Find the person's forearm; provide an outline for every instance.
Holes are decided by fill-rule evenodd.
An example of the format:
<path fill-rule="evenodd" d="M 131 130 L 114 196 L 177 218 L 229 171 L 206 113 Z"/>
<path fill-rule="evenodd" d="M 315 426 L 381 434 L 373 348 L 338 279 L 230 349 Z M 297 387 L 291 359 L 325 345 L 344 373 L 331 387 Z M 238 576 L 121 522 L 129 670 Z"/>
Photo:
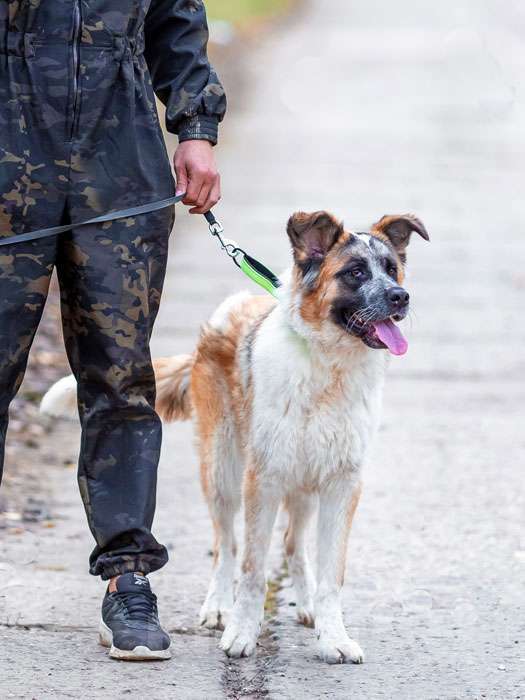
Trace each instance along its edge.
<path fill-rule="evenodd" d="M 213 144 L 217 142 L 218 124 L 222 119 L 226 110 L 226 99 L 223 88 L 208 60 L 206 51 L 208 32 L 204 6 L 201 0 L 152 0 L 145 22 L 145 54 L 155 92 L 166 107 L 166 126 L 169 132 L 178 134 L 180 143 L 187 140 L 207 140 Z"/>

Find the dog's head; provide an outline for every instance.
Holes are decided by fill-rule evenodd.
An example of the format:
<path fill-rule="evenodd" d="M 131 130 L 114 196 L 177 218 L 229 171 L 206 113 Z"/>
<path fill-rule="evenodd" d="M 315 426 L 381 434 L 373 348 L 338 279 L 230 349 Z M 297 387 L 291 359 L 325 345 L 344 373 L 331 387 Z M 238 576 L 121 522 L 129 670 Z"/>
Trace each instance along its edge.
<path fill-rule="evenodd" d="M 406 353 L 407 343 L 396 323 L 407 315 L 409 307 L 409 294 L 403 287 L 406 250 L 413 231 L 428 241 L 429 236 L 422 222 L 412 215 L 385 216 L 373 225 L 369 233 L 354 233 L 345 231 L 343 224 L 325 211 L 311 213 L 297 212 L 289 219 L 287 230 L 292 246 L 295 262 L 292 281 L 293 307 L 300 317 L 303 329 L 327 343 L 348 339 L 361 341 L 370 348 L 387 349 L 396 356 Z"/>

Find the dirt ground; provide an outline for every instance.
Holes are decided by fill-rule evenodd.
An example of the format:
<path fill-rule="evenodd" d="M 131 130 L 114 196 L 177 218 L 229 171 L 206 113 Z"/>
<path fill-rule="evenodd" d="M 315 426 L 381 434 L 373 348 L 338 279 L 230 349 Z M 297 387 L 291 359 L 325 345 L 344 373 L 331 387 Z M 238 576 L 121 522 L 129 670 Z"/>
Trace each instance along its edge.
<path fill-rule="evenodd" d="M 294 622 L 294 595 L 282 564 L 281 529 L 276 531 L 269 570 L 272 594 L 263 637 L 254 658 L 230 662 L 218 648 L 218 634 L 205 632 L 196 624 L 211 565 L 211 526 L 201 495 L 191 424 L 167 425 L 161 462 L 155 532 L 170 550 L 170 563 L 152 577 L 163 621 L 174 638 L 174 659 L 165 663 L 127 665 L 109 660 L 96 635 L 103 584 L 87 574 L 87 558 L 92 546 L 74 479 L 78 426 L 64 421 L 8 459 L 6 500 L 19 516 L 32 493 L 45 512 L 34 522 L 4 519 L 0 537 L 0 653 L 2 697 L 25 698 L 114 697 L 204 699 L 268 698 L 294 700 L 298 697 L 363 700 L 516 700 L 525 696 L 525 515 L 523 406 L 525 398 L 522 308 L 525 285 L 522 188 L 525 180 L 525 97 L 523 91 L 525 12 L 517 3 L 435 3 L 332 0 L 331 6 L 311 0 L 296 15 L 247 51 L 237 65 L 245 89 L 237 96 L 234 79 L 231 86 L 233 106 L 218 149 L 225 195 L 216 212 L 233 238 L 278 272 L 290 261 L 284 226 L 291 211 L 329 208 L 359 231 L 385 213 L 413 211 L 426 223 L 432 242 L 414 241 L 409 251 L 409 286 L 415 315 L 405 327 L 410 345 L 407 356 L 392 361 L 387 382 L 383 424 L 365 473 L 365 487 L 352 535 L 343 602 L 347 624 L 365 651 L 364 665 L 328 667 L 315 658 L 314 633 Z M 157 356 L 192 351 L 201 324 L 225 295 L 250 286 L 218 251 L 203 222 L 179 212 L 163 303 L 152 345 Z M 21 464 L 30 468 L 26 483 L 16 484 Z M 52 379 L 35 370 L 35 382 Z M 42 350 L 58 352 L 52 339 Z"/>

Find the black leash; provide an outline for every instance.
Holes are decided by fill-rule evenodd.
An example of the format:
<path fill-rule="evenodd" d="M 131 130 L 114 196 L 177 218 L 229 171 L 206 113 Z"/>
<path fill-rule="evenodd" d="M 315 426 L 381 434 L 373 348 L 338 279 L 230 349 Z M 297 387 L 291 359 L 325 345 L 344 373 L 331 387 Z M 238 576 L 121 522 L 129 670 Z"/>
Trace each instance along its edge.
<path fill-rule="evenodd" d="M 184 198 L 185 193 L 139 206 L 115 211 L 79 222 L 42 229 L 32 231 L 7 237 L 8 238 L 0 238 L 0 246 L 45 238 L 63 233 L 78 227 L 93 224 L 103 223 L 122 218 L 126 218 L 159 210 L 179 202 Z"/>
<path fill-rule="evenodd" d="M 185 196 L 185 192 L 165 199 L 152 202 L 142 205 L 114 211 L 76 223 L 61 225 L 0 238 L 0 247 L 13 244 L 41 239 L 61 234 L 76 228 L 88 225 L 104 223 L 123 218 L 127 218 L 160 210 L 180 202 Z M 282 284 L 275 274 L 254 258 L 249 255 L 233 241 L 222 237 L 223 227 L 216 219 L 210 210 L 204 216 L 208 223 L 211 234 L 217 238 L 222 248 L 241 270 L 254 281 L 275 296 L 277 288 Z"/>

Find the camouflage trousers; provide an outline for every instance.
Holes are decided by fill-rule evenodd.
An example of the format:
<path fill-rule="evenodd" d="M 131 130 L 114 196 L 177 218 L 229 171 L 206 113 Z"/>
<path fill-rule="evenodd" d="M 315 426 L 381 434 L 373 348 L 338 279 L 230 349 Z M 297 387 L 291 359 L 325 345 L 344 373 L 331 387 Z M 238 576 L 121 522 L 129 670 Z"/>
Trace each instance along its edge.
<path fill-rule="evenodd" d="M 62 236 L 0 248 L 0 448 L 3 454 L 9 404 L 22 381 L 28 354 L 43 309 L 52 271 L 55 266 L 60 280 L 65 342 L 71 366 L 78 381 L 82 435 L 78 482 L 96 545 L 90 560 L 90 572 L 105 578 L 131 570 L 151 572 L 167 562 L 167 550 L 151 535 L 156 493 L 156 475 L 162 428 L 154 409 L 155 389 L 148 345 L 160 298 L 173 211 L 166 210 L 97 227 L 79 227 Z M 130 207 L 173 195 L 174 185 L 156 109 L 151 83 L 140 45 L 126 37 L 94 32 L 75 46 L 67 32 L 35 35 L 6 28 L 0 4 L 0 237 L 67 222 L 76 223 L 108 211 Z"/>
<path fill-rule="evenodd" d="M 43 310 L 52 272 L 55 265 L 60 283 L 64 338 L 69 361 L 78 382 L 79 409 L 82 431 L 78 478 L 81 493 L 91 530 L 98 544 L 90 558 L 91 572 L 105 578 L 128 571 L 152 572 L 167 562 L 167 551 L 151 534 L 156 494 L 156 477 L 161 441 L 161 424 L 154 409 L 155 381 L 150 358 L 149 342 L 160 299 L 165 270 L 169 232 L 172 226 L 172 212 L 168 210 L 113 224 L 104 230 L 87 227 L 43 241 L 0 248 L 0 431 L 2 456 L 7 425 L 9 404 L 21 384 L 31 344 Z"/>

